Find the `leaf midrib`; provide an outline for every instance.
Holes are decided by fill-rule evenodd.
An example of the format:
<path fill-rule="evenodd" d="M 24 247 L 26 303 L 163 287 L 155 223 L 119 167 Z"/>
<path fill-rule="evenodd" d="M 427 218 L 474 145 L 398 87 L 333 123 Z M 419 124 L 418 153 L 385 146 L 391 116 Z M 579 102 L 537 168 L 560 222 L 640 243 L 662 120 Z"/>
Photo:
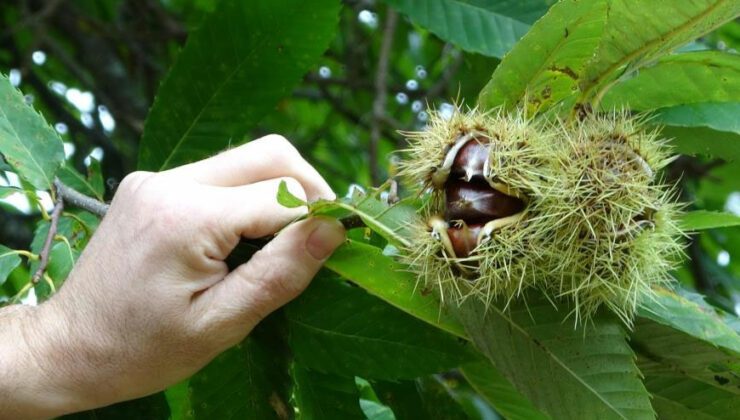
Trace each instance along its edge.
<path fill-rule="evenodd" d="M 164 162 L 160 165 L 159 170 L 164 170 L 180 148 L 185 140 L 200 120 L 204 113 L 209 107 L 212 102 L 231 81 L 236 74 L 242 69 L 246 61 L 254 56 L 256 52 L 261 50 L 264 45 L 277 36 L 274 32 L 267 35 L 267 32 L 263 32 L 260 36 L 260 40 L 250 52 L 237 61 L 238 63 L 226 78 L 224 78 L 220 84 L 201 109 L 188 127 L 184 134 L 180 137 L 175 145 L 171 150 Z M 292 16 L 298 15 L 299 8 L 295 8 Z M 310 2 L 301 2 L 302 6 Z"/>
<path fill-rule="evenodd" d="M 621 412 L 608 401 L 595 389 L 572 370 L 555 354 L 550 350 L 548 346 L 540 341 L 541 346 L 538 346 L 569 374 L 586 388 L 590 392 L 603 402 L 605 406 L 617 414 L 621 418 L 628 420 Z M 504 314 L 497 306 L 493 305 L 490 308 L 516 330 L 520 332 L 524 337 L 534 345 L 536 345 L 537 340 L 533 337 L 522 327 L 512 319 Z"/>
<path fill-rule="evenodd" d="M 631 53 L 624 56 L 619 60 L 611 65 L 599 75 L 594 80 L 587 89 L 584 90 L 580 99 L 587 98 L 591 91 L 600 85 L 606 77 L 614 71 L 632 60 L 644 52 L 648 50 L 657 44 L 661 43 L 666 38 L 670 39 L 681 33 L 686 31 L 690 26 L 704 18 L 722 4 L 726 2 L 725 0 L 720 0 L 711 5 L 701 13 L 689 19 L 681 25 L 666 33 L 658 37 L 653 39 Z M 718 21 L 715 26 L 708 27 L 708 32 L 725 22 L 723 21 Z"/>

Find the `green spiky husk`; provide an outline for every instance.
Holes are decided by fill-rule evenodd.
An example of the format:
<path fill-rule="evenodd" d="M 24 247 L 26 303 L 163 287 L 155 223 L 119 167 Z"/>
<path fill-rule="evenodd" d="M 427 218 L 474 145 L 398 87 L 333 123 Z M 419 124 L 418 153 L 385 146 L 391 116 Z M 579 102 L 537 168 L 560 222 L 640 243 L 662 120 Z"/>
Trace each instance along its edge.
<path fill-rule="evenodd" d="M 575 322 L 587 321 L 604 305 L 630 326 L 638 305 L 654 296 L 653 287 L 667 281 L 669 272 L 680 258 L 682 248 L 677 220 L 681 207 L 675 203 L 673 190 L 661 180 L 659 173 L 671 160 L 668 149 L 657 131 L 646 130 L 642 120 L 621 112 L 589 117 L 581 121 L 567 124 L 559 120 L 529 120 L 520 112 L 506 114 L 500 111 L 485 113 L 473 111 L 457 112 L 448 121 L 432 110 L 428 130 L 409 134 L 411 146 L 401 172 L 412 184 L 432 195 L 422 213 L 427 217 L 444 214 L 444 189 L 435 188 L 432 178 L 446 154 L 459 138 L 472 132 L 491 141 L 487 179 L 504 184 L 527 199 L 527 205 L 516 222 L 498 230 L 464 259 L 452 255 L 429 226 L 419 226 L 413 247 L 407 250 L 405 259 L 426 286 L 436 288 L 445 302 L 459 303 L 472 296 L 490 304 L 495 300 L 507 302 L 521 296 L 524 291 L 535 288 L 554 298 L 570 301 Z"/>

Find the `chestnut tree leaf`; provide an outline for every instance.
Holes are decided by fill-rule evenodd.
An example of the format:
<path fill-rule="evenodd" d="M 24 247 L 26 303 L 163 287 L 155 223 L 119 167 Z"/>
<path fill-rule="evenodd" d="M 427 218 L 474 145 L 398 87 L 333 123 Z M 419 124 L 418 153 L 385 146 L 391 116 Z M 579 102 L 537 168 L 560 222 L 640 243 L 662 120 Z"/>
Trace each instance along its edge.
<path fill-rule="evenodd" d="M 0 74 L 0 154 L 3 158 L 17 173 L 24 180 L 36 188 L 42 190 L 47 190 L 51 189 L 54 177 L 64 158 L 63 143 L 54 129 L 49 126 L 43 117 L 27 104 L 22 93 L 14 87 L 6 76 Z"/>
<path fill-rule="evenodd" d="M 287 184 L 284 180 L 279 183 L 277 195 L 277 199 L 278 203 L 285 207 L 290 208 L 295 208 L 307 205 L 307 203 L 294 195 L 288 190 Z"/>
<path fill-rule="evenodd" d="M 341 280 L 327 272 L 321 272 L 304 293 L 286 307 L 291 349 L 298 363 L 313 370 L 345 376 L 358 376 L 368 379 L 407 379 L 444 371 L 480 357 L 470 344 L 408 315 L 357 287 Z"/>
<path fill-rule="evenodd" d="M 696 210 L 684 214 L 680 220 L 680 224 L 683 230 L 690 231 L 696 231 L 710 229 L 736 226 L 740 226 L 740 216 L 731 213 L 727 213 L 703 210 Z"/>
<path fill-rule="evenodd" d="M 607 0 L 584 1 L 572 0 L 563 0 L 554 5 L 550 9 L 513 48 L 504 58 L 494 72 L 489 82 L 481 91 L 478 103 L 484 110 L 500 106 L 512 109 L 526 101 L 537 109 L 545 109 L 574 94 L 578 89 L 578 82 L 599 43 L 607 17 Z"/>
<path fill-rule="evenodd" d="M 517 390 L 530 399 L 539 410 L 554 418 L 585 419 L 595 418 L 634 419 L 650 419 L 655 417 L 649 401 L 649 394 L 640 380 L 640 373 L 634 361 L 635 356 L 628 344 L 625 329 L 615 317 L 600 313 L 588 327 L 574 328 L 572 319 L 567 320 L 568 308 L 560 306 L 556 309 L 551 302 L 531 292 L 524 300 L 509 303 L 507 310 L 502 302 L 487 306 L 476 300 L 469 300 L 454 310 L 459 316 L 468 334 L 477 347 Z"/>
<path fill-rule="evenodd" d="M 442 39 L 458 46 L 464 50 L 498 58 L 503 57 L 512 47 L 529 29 L 531 23 L 545 13 L 552 2 L 543 0 L 505 1 L 479 0 L 386 0 L 384 1 L 410 17 L 413 22 L 428 29 Z"/>
<path fill-rule="evenodd" d="M 297 418 L 309 420 L 313 419 L 364 420 L 365 417 L 360 407 L 360 396 L 353 376 L 343 376 L 317 372 L 295 363 L 292 370 L 293 388 L 298 414 Z"/>
<path fill-rule="evenodd" d="M 657 58 L 737 17 L 740 13 L 740 3 L 735 0 L 685 0 L 663 1 L 625 0 L 611 0 L 609 5 L 607 22 L 598 47 L 579 81 L 580 102 L 599 100 L 616 79 L 642 67 Z M 673 92 L 680 92 L 685 88 L 680 85 L 674 85 Z"/>
<path fill-rule="evenodd" d="M 308 2 L 300 0 L 258 0 L 246 2 L 239 0 L 224 0 L 217 3 L 215 11 L 206 17 L 200 27 L 190 35 L 176 62 L 162 83 L 146 121 L 140 147 L 139 168 L 145 170 L 161 170 L 199 159 L 232 145 L 242 143 L 244 135 L 272 110 L 279 99 L 287 95 L 305 72 L 316 62 L 333 37 L 336 30 L 340 5 L 339 0 L 319 0 Z"/>
<path fill-rule="evenodd" d="M 649 110 L 666 107 L 704 102 L 723 102 L 740 101 L 740 55 L 716 51 L 696 51 L 666 56 L 653 65 L 644 67 L 629 77 L 623 79 L 606 93 L 601 103 L 603 109 L 628 108 L 635 110 Z"/>
<path fill-rule="evenodd" d="M 356 241 L 349 240 L 342 246 L 338 248 L 325 264 L 325 267 L 358 285 L 371 294 L 427 323 L 459 337 L 466 337 L 465 332 L 461 324 L 442 307 L 434 294 L 423 292 L 417 287 L 415 275 L 407 271 L 405 266 L 395 261 L 390 257 L 383 254 L 379 248 Z"/>
<path fill-rule="evenodd" d="M 4 284 L 11 272 L 21 263 L 21 259 L 15 251 L 8 248 L 0 244 L 0 286 Z"/>
<path fill-rule="evenodd" d="M 474 389 L 488 401 L 497 411 L 510 420 L 544 420 L 549 418 L 535 407 L 530 400 L 525 397 L 497 370 L 493 367 L 489 361 L 485 360 L 461 366 L 461 371 L 466 379 Z"/>
<path fill-rule="evenodd" d="M 704 102 L 673 106 L 656 110 L 650 122 L 662 125 L 662 134 L 665 138 L 669 138 L 676 151 L 687 155 L 706 155 L 736 161 L 740 160 L 740 117 L 740 101 L 732 102 Z"/>

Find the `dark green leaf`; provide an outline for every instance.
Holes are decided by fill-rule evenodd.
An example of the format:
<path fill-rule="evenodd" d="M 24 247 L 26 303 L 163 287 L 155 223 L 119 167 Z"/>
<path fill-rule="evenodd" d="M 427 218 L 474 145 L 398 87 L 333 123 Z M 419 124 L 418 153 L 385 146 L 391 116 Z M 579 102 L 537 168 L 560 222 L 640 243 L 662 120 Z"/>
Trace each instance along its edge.
<path fill-rule="evenodd" d="M 682 229 L 689 231 L 694 231 L 735 226 L 740 226 L 740 216 L 729 213 L 718 212 L 703 210 L 696 210 L 683 215 L 680 222 Z"/>
<path fill-rule="evenodd" d="M 365 418 L 360 408 L 359 399 L 359 393 L 353 376 L 343 376 L 321 373 L 305 368 L 299 365 L 295 365 L 293 370 L 294 390 L 298 412 L 298 418 L 310 420 L 314 419 L 339 420 L 361 419 Z"/>
<path fill-rule="evenodd" d="M 675 106 L 656 110 L 654 117 L 649 121 L 664 125 L 662 132 L 664 137 L 672 139 L 672 144 L 676 147 L 676 151 L 684 154 L 695 155 L 699 154 L 718 157 L 728 160 L 740 160 L 740 117 L 740 102 L 713 103 L 709 102 Z"/>
<path fill-rule="evenodd" d="M 49 126 L 41 115 L 27 105 L 21 92 L 14 88 L 6 76 L 0 74 L 0 153 L 6 162 L 16 170 L 19 176 L 38 189 L 45 190 L 51 189 L 55 173 L 64 159 L 64 153 L 62 141 L 54 130 Z"/>
<path fill-rule="evenodd" d="M 59 418 L 65 420 L 97 420 L 101 419 L 110 420 L 127 420 L 135 418 L 151 420 L 164 420 L 169 419 L 170 413 L 164 393 L 160 392 L 143 398 L 123 402 L 105 407 L 64 416 Z"/>
<path fill-rule="evenodd" d="M 99 161 L 91 158 L 91 164 L 88 170 L 88 176 L 86 177 L 81 174 L 71 166 L 67 165 L 61 167 L 57 175 L 62 182 L 67 185 L 83 194 L 93 197 L 101 201 L 104 201 L 104 186 Z"/>
<path fill-rule="evenodd" d="M 715 313 L 715 309 L 702 302 L 698 302 L 696 298 L 691 300 L 666 290 L 658 290 L 657 301 L 642 306 L 632 336 L 632 345 L 642 357 L 641 367 L 646 375 L 657 376 L 682 376 L 681 381 L 699 381 L 711 387 L 720 386 L 727 391 L 740 395 L 740 335 Z"/>
<path fill-rule="evenodd" d="M 386 2 L 408 16 L 416 23 L 428 29 L 444 40 L 452 43 L 465 50 L 495 57 L 502 57 L 527 31 L 531 22 L 546 12 L 550 3 L 543 0 L 509 1 L 471 0 L 386 0 Z"/>
<path fill-rule="evenodd" d="M 625 107 L 637 110 L 648 110 L 679 105 L 706 102 L 732 102 L 740 101 L 740 55 L 714 51 L 697 51 L 667 56 L 654 65 L 643 68 L 631 78 L 621 82 L 610 89 L 602 101 L 602 107 L 608 110 Z"/>
<path fill-rule="evenodd" d="M 16 252 L 0 244 L 0 286 L 4 283 L 12 271 L 21 263 L 21 259 Z"/>
<path fill-rule="evenodd" d="M 494 72 L 490 81 L 482 90 L 478 102 L 485 110 L 503 105 L 509 109 L 514 108 L 525 100 L 529 102 L 539 109 L 545 109 L 574 94 L 578 88 L 578 81 L 598 44 L 606 21 L 608 3 L 604 0 L 583 1 L 565 0 L 554 5 L 532 28 L 501 62 Z"/>
<path fill-rule="evenodd" d="M 280 313 L 276 313 L 261 323 L 243 342 L 219 355 L 207 366 L 191 378 L 189 383 L 194 419 L 284 419 L 290 416 L 293 410 L 288 403 L 288 389 L 290 384 L 287 350 L 281 336 Z"/>
<path fill-rule="evenodd" d="M 357 284 L 371 294 L 376 296 L 399 309 L 435 326 L 459 337 L 466 337 L 464 330 L 458 321 L 441 308 L 439 302 L 434 295 L 418 290 L 415 277 L 412 273 L 408 272 L 405 266 L 394 261 L 391 257 L 384 255 L 380 249 L 354 241 L 350 241 L 336 250 L 325 266 L 343 277 Z"/>
<path fill-rule="evenodd" d="M 623 74 L 639 68 L 658 57 L 706 33 L 737 16 L 740 12 L 740 4 L 735 0 L 688 0 L 666 1 L 614 0 L 610 2 L 608 20 L 598 48 L 584 73 L 580 86 L 582 92 L 581 101 L 589 101 L 594 98 L 600 98 L 613 81 Z M 686 88 L 669 80 L 658 81 L 664 86 L 672 85 L 671 92 L 680 92 Z M 702 79 L 708 79 L 706 73 Z"/>
<path fill-rule="evenodd" d="M 703 155 L 724 158 L 728 160 L 740 160 L 740 134 L 729 132 L 719 131 L 704 127 L 683 127 L 665 126 L 662 130 L 662 135 L 666 138 L 672 139 L 671 144 L 676 147 L 676 151 L 688 155 Z"/>
<path fill-rule="evenodd" d="M 379 381 L 373 382 L 373 388 L 381 401 L 392 409 L 394 415 L 397 420 L 413 420 L 421 418 L 432 418 L 431 414 L 426 410 L 418 390 L 416 381 L 407 380 L 405 381 Z"/>
<path fill-rule="evenodd" d="M 490 402 L 493 407 L 500 413 L 510 420 L 543 420 L 549 418 L 535 407 L 530 400 L 525 397 L 497 370 L 493 367 L 489 361 L 485 360 L 478 362 L 472 363 L 462 366 L 462 373 L 474 389 Z"/>
<path fill-rule="evenodd" d="M 334 35 L 340 3 L 336 0 L 319 0 L 308 2 L 300 0 L 262 0 L 246 2 L 238 0 L 224 0 L 219 2 L 215 11 L 207 17 L 200 28 L 190 36 L 176 63 L 162 84 L 146 122 L 140 148 L 139 167 L 146 170 L 159 170 L 172 167 L 207 156 L 230 145 L 241 143 L 243 137 L 264 115 L 272 110 L 279 99 L 288 94 L 293 86 L 316 61 Z"/>
<path fill-rule="evenodd" d="M 290 329 L 290 344 L 297 361 L 306 367 L 323 372 L 347 376 L 359 376 L 370 379 L 389 379 L 412 378 L 449 369 L 476 357 L 475 353 L 467 343 L 407 315 L 356 287 L 325 274 L 320 274 L 303 294 L 288 306 L 286 312 Z"/>
<path fill-rule="evenodd" d="M 307 203 L 301 199 L 292 194 L 288 189 L 286 181 L 281 181 L 278 188 L 277 199 L 278 203 L 285 207 L 290 208 L 295 208 L 307 205 Z"/>
<path fill-rule="evenodd" d="M 654 418 L 647 391 L 639 379 L 640 375 L 634 361 L 634 355 L 627 343 L 625 333 L 619 321 L 604 314 L 597 316 L 588 328 L 574 328 L 573 321 L 566 318 L 567 309 L 556 310 L 549 301 L 529 294 L 527 301 L 512 303 L 506 311 L 500 303 L 487 308 L 479 301 L 470 300 L 456 310 L 469 335 L 478 347 L 515 387 L 545 413 L 554 418 L 578 419 L 583 418 L 626 418 L 633 419 Z"/>
<path fill-rule="evenodd" d="M 737 413 L 740 413 L 740 394 L 730 391 L 731 385 L 718 383 L 709 384 L 686 377 L 678 371 L 667 369 L 656 375 L 650 368 L 641 362 L 640 366 L 651 372 L 646 377 L 644 382 L 648 390 L 652 395 L 653 406 L 661 419 L 694 419 L 698 420 L 721 419 L 733 420 L 737 418 Z"/>

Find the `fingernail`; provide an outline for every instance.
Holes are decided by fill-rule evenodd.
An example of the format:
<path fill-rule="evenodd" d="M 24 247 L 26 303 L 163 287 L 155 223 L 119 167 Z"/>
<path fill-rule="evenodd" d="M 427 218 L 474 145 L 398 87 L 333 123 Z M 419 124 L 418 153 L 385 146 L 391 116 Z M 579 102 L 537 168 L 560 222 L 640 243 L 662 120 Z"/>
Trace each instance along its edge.
<path fill-rule="evenodd" d="M 345 230 L 341 223 L 335 219 L 322 218 L 316 220 L 316 227 L 307 239 L 306 246 L 307 250 L 311 256 L 318 260 L 323 260 L 329 257 L 336 248 L 344 242 L 345 238 Z"/>

